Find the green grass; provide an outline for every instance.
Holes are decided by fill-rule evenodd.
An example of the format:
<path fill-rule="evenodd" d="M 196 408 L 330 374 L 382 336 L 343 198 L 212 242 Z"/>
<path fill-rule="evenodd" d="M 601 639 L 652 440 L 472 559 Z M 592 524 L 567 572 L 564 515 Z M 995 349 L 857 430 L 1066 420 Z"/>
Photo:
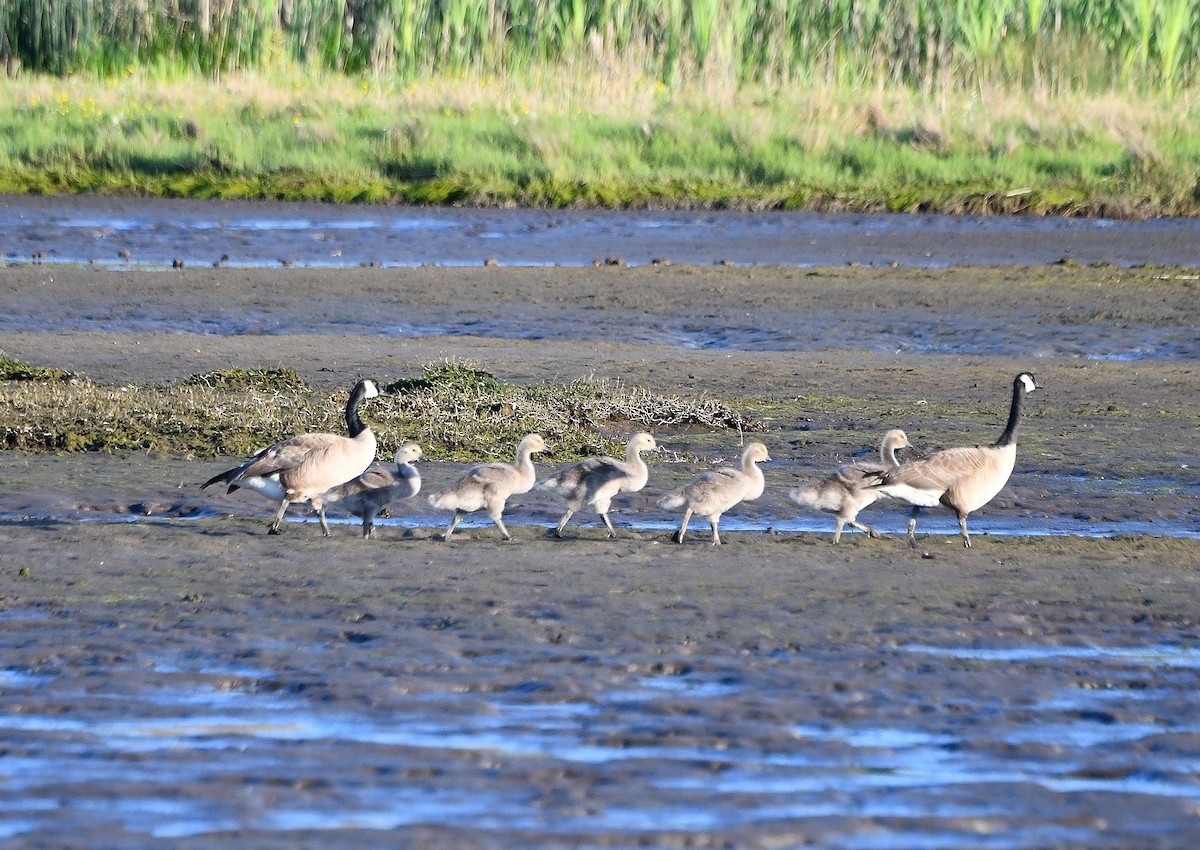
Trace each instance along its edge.
<path fill-rule="evenodd" d="M 275 441 L 299 433 L 317 431 L 344 432 L 345 395 L 314 391 L 290 370 L 226 370 L 196 375 L 176 385 L 148 387 L 111 387 L 96 385 L 57 370 L 35 369 L 0 354 L 0 448 L 25 451 L 143 451 L 192 457 L 246 456 Z M 719 431 L 752 430 L 762 425 L 736 408 L 713 399 L 664 396 L 606 381 L 520 386 L 504 383 L 478 366 L 453 361 L 427 366 L 421 376 L 396 382 L 386 389 L 395 396 L 366 403 L 362 412 L 377 434 L 380 456 L 389 456 L 403 442 L 416 439 L 432 459 L 465 460 L 509 458 L 522 435 L 536 431 L 548 439 L 551 459 L 566 460 L 600 452 L 621 452 L 630 433 L 639 429 L 698 428 Z"/>
<path fill-rule="evenodd" d="M 87 192 L 210 198 L 246 198 L 428 204 L 996 212 L 1127 216 L 1190 215 L 1200 211 L 1200 104 L 1186 95 L 1029 96 L 998 91 L 934 99 L 902 88 L 864 93 L 841 88 L 743 86 L 712 93 L 685 86 L 670 88 L 645 76 L 612 81 L 586 74 L 560 79 L 434 78 L 394 88 L 357 83 L 345 77 L 297 75 L 277 78 L 238 78 L 211 84 L 197 78 L 174 80 L 139 75 L 112 81 L 18 77 L 0 90 L 0 192 L 49 194 Z"/>
<path fill-rule="evenodd" d="M 73 374 L 65 370 L 42 367 L 35 367 L 0 353 L 0 381 L 7 382 L 65 382 L 74 380 Z"/>
<path fill-rule="evenodd" d="M 0 5 L 0 139 L 0 192 L 97 192 L 169 196 L 441 204 L 637 207 L 707 207 L 1127 215 L 1192 215 L 1200 211 L 1200 0 L 807 0 L 666 0 L 495 0 L 245 0 L 209 3 L 198 0 L 12 0 Z"/>

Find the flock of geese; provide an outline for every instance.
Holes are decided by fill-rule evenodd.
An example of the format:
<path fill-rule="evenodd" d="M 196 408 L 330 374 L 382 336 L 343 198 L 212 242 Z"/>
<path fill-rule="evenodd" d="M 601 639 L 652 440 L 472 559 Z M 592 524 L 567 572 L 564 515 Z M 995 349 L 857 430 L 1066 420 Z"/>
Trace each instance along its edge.
<path fill-rule="evenodd" d="M 375 460 L 377 438 L 357 413 L 362 401 L 387 395 L 370 379 L 355 384 L 345 410 L 348 435 L 307 432 L 268 446 L 238 466 L 215 475 L 202 485 L 226 484 L 229 492 L 245 488 L 279 504 L 268 533 L 278 534 L 286 510 L 292 503 L 308 503 L 317 514 L 325 537 L 331 535 L 325 513 L 328 507 L 361 518 L 364 537 L 373 537 L 374 518 L 389 503 L 418 495 L 422 481 L 414 463 L 423 457 L 419 444 L 405 443 L 389 464 Z M 922 508 L 943 505 L 956 513 L 964 546 L 971 547 L 966 517 L 992 500 L 1007 483 L 1015 464 L 1017 430 L 1026 394 L 1040 387 L 1031 373 L 1023 372 L 1014 377 L 1008 422 L 993 445 L 949 448 L 910 462 L 900 462 L 895 453 L 911 445 L 904 430 L 889 430 L 881 442 L 879 463 L 860 462 L 842 466 L 821 480 L 788 491 L 789 499 L 799 506 L 836 515 L 833 543 L 839 543 L 845 524 L 874 537 L 884 536 L 856 518 L 859 512 L 882 497 L 895 498 L 912 506 L 906 537 L 914 547 L 917 517 Z M 428 497 L 433 507 L 454 512 L 442 539 L 449 540 L 464 516 L 483 509 L 505 539 L 512 539 L 502 519 L 508 498 L 538 488 L 565 498 L 566 508 L 554 532 L 559 538 L 571 517 L 585 507 L 597 512 L 612 538 L 617 534 L 608 515 L 612 501 L 618 494 L 639 492 L 648 482 L 649 469 L 641 454 L 659 448 L 652 434 L 640 432 L 629 438 L 624 458 L 594 457 L 564 466 L 539 483 L 532 457 L 548 448 L 540 434 L 528 434 L 517 444 L 515 463 L 486 463 L 471 467 L 451 485 Z M 759 441 L 745 445 L 738 466 L 713 469 L 659 499 L 660 508 L 684 511 L 673 540 L 682 544 L 692 517 L 708 519 L 713 545 L 721 543 L 718 528 L 722 514 L 742 502 L 757 499 L 764 491 L 764 476 L 758 464 L 771 460 L 766 446 Z"/>

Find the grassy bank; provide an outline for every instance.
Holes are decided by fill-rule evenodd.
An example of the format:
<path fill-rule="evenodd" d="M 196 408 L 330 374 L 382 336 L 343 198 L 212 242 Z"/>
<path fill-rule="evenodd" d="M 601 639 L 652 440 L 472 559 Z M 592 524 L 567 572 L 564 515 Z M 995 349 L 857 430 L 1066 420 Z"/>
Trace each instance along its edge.
<path fill-rule="evenodd" d="M 394 203 L 636 207 L 704 207 L 1085 214 L 1133 217 L 1200 213 L 1200 108 L 1193 93 L 1036 96 L 983 88 L 954 95 L 926 95 L 909 89 L 738 85 L 672 86 L 638 74 L 614 78 L 590 71 L 545 70 L 518 78 L 463 75 L 426 78 L 401 86 L 328 75 L 243 76 L 214 81 L 153 77 L 140 72 L 106 81 L 18 76 L 0 90 L 0 192 L 57 194 L 83 191 L 182 197 L 294 199 Z"/>
<path fill-rule="evenodd" d="M 1200 0 L 913 0 L 899 5 L 851 0 L 696 1 L 580 0 L 253 0 L 14 0 L 0 6 L 0 65 L 7 77 L 0 99 L 0 191 L 51 193 L 88 191 L 176 196 L 450 204 L 783 208 L 1146 216 L 1200 213 Z"/>

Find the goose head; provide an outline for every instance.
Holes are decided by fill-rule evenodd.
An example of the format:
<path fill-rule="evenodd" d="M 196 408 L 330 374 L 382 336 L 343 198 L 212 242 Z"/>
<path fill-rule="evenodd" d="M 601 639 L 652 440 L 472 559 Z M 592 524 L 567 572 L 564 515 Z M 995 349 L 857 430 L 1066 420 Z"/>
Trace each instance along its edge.
<path fill-rule="evenodd" d="M 361 379 L 354 387 L 351 393 L 351 399 L 360 401 L 373 398 L 382 397 L 386 397 L 388 394 L 382 391 L 376 381 L 369 379 Z"/>
<path fill-rule="evenodd" d="M 900 429 L 892 429 L 887 432 L 883 439 L 883 446 L 884 450 L 896 450 L 904 448 L 910 448 L 911 444 L 908 439 L 906 433 Z"/>
<path fill-rule="evenodd" d="M 742 454 L 742 460 L 743 464 L 754 463 L 770 460 L 769 452 L 764 444 L 760 442 L 752 442 L 746 446 Z"/>
<path fill-rule="evenodd" d="M 518 455 L 530 454 L 534 453 L 547 451 L 548 447 L 544 440 L 539 434 L 532 433 L 525 436 L 519 443 L 517 449 Z"/>
<path fill-rule="evenodd" d="M 407 463 L 411 463 L 421 459 L 424 457 L 421 447 L 415 442 L 410 442 L 401 446 L 396 452 L 394 456 L 394 461 L 397 466 Z"/>
<path fill-rule="evenodd" d="M 655 450 L 659 447 L 654 438 L 651 434 L 644 432 L 640 432 L 633 435 L 630 439 L 627 445 L 627 449 L 634 452 L 651 451 Z"/>

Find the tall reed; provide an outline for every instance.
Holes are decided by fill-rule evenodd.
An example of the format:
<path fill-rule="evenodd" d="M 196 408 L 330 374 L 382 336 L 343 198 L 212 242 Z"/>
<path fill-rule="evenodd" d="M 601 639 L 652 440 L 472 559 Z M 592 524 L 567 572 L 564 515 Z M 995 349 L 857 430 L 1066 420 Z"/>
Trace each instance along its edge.
<path fill-rule="evenodd" d="M 22 69 L 61 75 L 79 72 L 106 75 L 138 63 L 215 75 L 241 70 L 260 70 L 290 62 L 353 74 L 390 75 L 405 81 L 429 73 L 520 74 L 536 64 L 636 62 L 638 72 L 668 82 L 691 76 L 713 76 L 735 81 L 817 81 L 850 85 L 902 84 L 914 87 L 1000 85 L 1021 88 L 1044 86 L 1060 91 L 1094 91 L 1115 86 L 1132 91 L 1193 86 L 1200 72 L 1200 0 L 693 0 L 200 0 L 5 0 L 0 5 L 0 59 L 10 74 Z"/>

